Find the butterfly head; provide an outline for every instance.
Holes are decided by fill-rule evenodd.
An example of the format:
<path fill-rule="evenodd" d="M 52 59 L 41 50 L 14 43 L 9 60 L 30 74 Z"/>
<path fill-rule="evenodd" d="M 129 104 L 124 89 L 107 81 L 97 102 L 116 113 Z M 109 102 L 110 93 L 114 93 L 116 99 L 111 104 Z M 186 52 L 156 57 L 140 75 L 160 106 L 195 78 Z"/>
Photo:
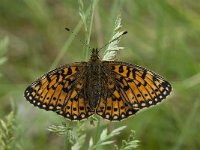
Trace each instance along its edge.
<path fill-rule="evenodd" d="M 99 54 L 98 56 L 99 50 L 97 48 L 93 48 L 92 51 L 91 58 L 90 56 L 90 61 L 95 61 L 99 59 Z"/>

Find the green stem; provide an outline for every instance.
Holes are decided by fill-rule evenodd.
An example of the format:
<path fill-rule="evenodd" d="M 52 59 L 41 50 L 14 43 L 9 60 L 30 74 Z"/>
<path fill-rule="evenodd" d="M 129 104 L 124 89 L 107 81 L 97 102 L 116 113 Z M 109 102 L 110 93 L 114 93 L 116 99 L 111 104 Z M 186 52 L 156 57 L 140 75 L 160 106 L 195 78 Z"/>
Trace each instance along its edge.
<path fill-rule="evenodd" d="M 97 123 L 96 132 L 94 140 L 94 145 L 97 145 L 98 142 L 98 138 L 100 134 L 100 118 L 98 116 L 97 121 Z M 94 149 L 96 150 L 96 146 Z"/>
<path fill-rule="evenodd" d="M 67 131 L 65 134 L 64 142 L 64 146 L 63 150 L 68 150 L 69 146 L 69 142 L 67 136 Z"/>
<path fill-rule="evenodd" d="M 92 2 L 91 6 L 91 10 L 90 8 L 91 12 L 90 15 L 88 19 L 89 21 L 88 20 L 89 27 L 87 28 L 86 41 L 85 53 L 85 57 L 86 61 L 88 58 L 89 50 L 88 46 L 90 42 L 90 40 L 92 29 L 94 15 L 94 11 L 97 1 L 98 0 L 94 0 L 90 1 Z"/>

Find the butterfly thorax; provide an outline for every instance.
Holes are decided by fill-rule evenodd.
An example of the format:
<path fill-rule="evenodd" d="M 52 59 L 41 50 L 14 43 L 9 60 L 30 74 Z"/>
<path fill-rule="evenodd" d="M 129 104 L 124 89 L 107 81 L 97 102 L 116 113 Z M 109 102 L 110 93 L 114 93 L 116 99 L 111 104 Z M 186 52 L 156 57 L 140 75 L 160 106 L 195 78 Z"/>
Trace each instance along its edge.
<path fill-rule="evenodd" d="M 98 49 L 96 48 L 97 49 L 93 48 L 92 51 L 91 56 L 89 62 L 94 62 L 99 61 Z"/>

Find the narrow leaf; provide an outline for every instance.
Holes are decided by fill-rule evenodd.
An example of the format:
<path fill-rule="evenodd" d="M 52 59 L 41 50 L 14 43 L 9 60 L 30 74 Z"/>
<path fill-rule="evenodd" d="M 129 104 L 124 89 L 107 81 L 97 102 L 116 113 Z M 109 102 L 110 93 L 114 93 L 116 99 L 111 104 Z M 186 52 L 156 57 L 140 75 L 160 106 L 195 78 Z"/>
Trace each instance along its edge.
<path fill-rule="evenodd" d="M 93 138 L 90 138 L 89 143 L 89 147 L 92 147 L 93 145 Z"/>
<path fill-rule="evenodd" d="M 106 139 L 107 135 L 107 129 L 104 129 L 101 134 L 100 137 L 100 141 L 102 141 Z"/>
<path fill-rule="evenodd" d="M 5 57 L 1 57 L 0 60 L 0 65 L 4 64 L 7 60 L 7 58 Z"/>
<path fill-rule="evenodd" d="M 107 141 L 100 144 L 101 145 L 108 145 L 114 143 L 114 141 Z"/>

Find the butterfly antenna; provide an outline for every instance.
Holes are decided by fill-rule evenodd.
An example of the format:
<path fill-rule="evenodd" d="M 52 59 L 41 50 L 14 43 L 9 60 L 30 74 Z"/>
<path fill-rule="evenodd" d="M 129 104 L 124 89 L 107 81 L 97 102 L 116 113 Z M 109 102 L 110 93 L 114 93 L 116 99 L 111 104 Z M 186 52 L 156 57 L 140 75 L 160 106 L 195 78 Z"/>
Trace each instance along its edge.
<path fill-rule="evenodd" d="M 74 34 L 74 32 L 67 27 L 65 27 L 65 30 L 75 35 L 73 36 L 76 37 L 77 37 L 78 34 Z M 85 42 L 84 42 L 78 38 L 79 42 L 80 42 L 84 45 L 88 47 L 90 49 L 91 49 L 90 45 Z"/>
<path fill-rule="evenodd" d="M 122 34 L 117 37 L 113 39 L 107 43 L 102 47 L 98 49 L 98 53 L 101 49 L 103 49 L 111 43 L 119 39 L 120 38 L 122 38 L 120 37 L 128 33 L 127 31 L 124 31 Z"/>

